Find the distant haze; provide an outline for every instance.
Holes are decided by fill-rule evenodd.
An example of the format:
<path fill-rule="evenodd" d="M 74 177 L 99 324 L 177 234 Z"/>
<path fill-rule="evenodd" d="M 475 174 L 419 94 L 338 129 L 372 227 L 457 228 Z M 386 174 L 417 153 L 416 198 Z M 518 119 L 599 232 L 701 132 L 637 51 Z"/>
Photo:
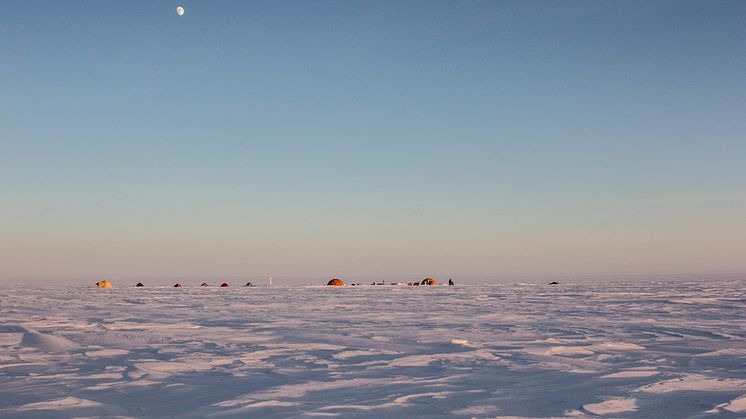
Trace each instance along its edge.
<path fill-rule="evenodd" d="M 174 2 L 135 0 L 116 8 L 107 2 L 11 0 L 3 3 L 0 25 L 0 281 L 115 278 L 285 278 L 302 281 L 308 278 L 459 278 L 499 280 L 507 275 L 597 273 L 746 272 L 746 1 L 383 1 L 189 2 L 186 15 L 176 16 Z"/>

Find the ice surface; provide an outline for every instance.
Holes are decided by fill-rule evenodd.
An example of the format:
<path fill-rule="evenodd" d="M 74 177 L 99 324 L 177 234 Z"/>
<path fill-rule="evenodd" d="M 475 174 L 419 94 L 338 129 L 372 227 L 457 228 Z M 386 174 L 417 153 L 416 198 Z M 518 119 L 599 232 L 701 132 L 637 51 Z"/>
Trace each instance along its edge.
<path fill-rule="evenodd" d="M 734 400 L 731 401 L 722 406 L 722 408 L 728 411 L 736 413 L 746 413 L 746 395 L 743 395 Z"/>
<path fill-rule="evenodd" d="M 36 349 L 47 352 L 69 352 L 80 347 L 76 344 L 63 337 L 40 333 L 31 329 L 25 329 L 21 342 L 22 346 Z"/>
<path fill-rule="evenodd" d="M 0 286 L 0 417 L 304 417 L 308 416 L 369 417 L 627 417 L 660 418 L 745 417 L 746 409 L 746 281 L 739 279 L 691 282 L 627 282 L 548 285 L 524 284 L 437 286 L 284 287 L 182 288 L 160 287 L 99 289 L 87 287 Z"/>
<path fill-rule="evenodd" d="M 637 409 L 636 399 L 613 398 L 599 403 L 588 404 L 583 406 L 584 410 L 590 413 L 598 415 L 603 415 L 616 414 L 633 411 Z"/>
<path fill-rule="evenodd" d="M 66 398 L 26 404 L 17 408 L 18 411 L 33 410 L 64 410 L 100 406 L 101 404 L 93 401 L 81 399 L 74 397 L 64 397 Z"/>

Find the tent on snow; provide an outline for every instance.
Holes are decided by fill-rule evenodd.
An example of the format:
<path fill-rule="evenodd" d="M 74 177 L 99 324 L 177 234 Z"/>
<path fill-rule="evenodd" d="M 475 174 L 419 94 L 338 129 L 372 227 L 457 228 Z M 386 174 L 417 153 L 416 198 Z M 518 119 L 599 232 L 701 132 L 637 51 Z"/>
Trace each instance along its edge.
<path fill-rule="evenodd" d="M 144 287 L 144 284 L 140 282 L 139 281 L 136 285 L 136 287 Z"/>
<path fill-rule="evenodd" d="M 99 288 L 112 288 L 112 284 L 108 281 L 104 280 L 96 283 L 96 286 Z"/>
<path fill-rule="evenodd" d="M 183 286 L 179 283 L 175 283 L 173 287 L 181 287 Z"/>
<path fill-rule="evenodd" d="M 342 280 L 335 278 L 333 279 L 331 279 L 327 284 L 327 286 L 344 286 L 345 284 Z"/>
<path fill-rule="evenodd" d="M 230 286 L 229 283 L 227 283 L 225 282 L 221 284 L 220 287 L 228 287 Z"/>
<path fill-rule="evenodd" d="M 437 281 L 435 279 L 431 278 L 427 277 L 429 278 L 426 278 L 421 281 L 421 285 L 436 285 L 437 283 Z"/>

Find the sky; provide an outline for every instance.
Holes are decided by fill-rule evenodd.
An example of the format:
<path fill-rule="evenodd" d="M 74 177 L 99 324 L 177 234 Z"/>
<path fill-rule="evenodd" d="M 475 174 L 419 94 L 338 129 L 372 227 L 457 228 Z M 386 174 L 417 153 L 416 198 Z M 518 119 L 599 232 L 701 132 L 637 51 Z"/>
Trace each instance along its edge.
<path fill-rule="evenodd" d="M 404 279 L 425 277 L 496 280 L 510 274 L 746 272 L 746 1 L 345 1 L 133 0 L 68 1 L 2 0 L 0 4 L 0 280 L 176 278 L 293 278 L 326 280 L 330 277 Z"/>

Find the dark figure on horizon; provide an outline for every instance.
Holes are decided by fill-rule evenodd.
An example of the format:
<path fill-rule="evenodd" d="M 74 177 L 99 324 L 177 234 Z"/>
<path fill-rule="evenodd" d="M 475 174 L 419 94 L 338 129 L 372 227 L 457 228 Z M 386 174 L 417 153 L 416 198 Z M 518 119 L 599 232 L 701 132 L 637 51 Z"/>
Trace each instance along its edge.
<path fill-rule="evenodd" d="M 559 282 L 555 281 L 553 281 L 548 284 L 550 285 L 559 285 Z"/>
<path fill-rule="evenodd" d="M 144 287 L 143 283 L 139 282 L 136 284 L 136 287 Z"/>
<path fill-rule="evenodd" d="M 450 278 L 448 284 L 449 286 L 453 286 L 455 285 L 453 280 L 451 279 Z"/>
<path fill-rule="evenodd" d="M 248 287 L 254 287 L 254 284 L 253 286 L 252 282 L 247 282 L 246 285 Z"/>

